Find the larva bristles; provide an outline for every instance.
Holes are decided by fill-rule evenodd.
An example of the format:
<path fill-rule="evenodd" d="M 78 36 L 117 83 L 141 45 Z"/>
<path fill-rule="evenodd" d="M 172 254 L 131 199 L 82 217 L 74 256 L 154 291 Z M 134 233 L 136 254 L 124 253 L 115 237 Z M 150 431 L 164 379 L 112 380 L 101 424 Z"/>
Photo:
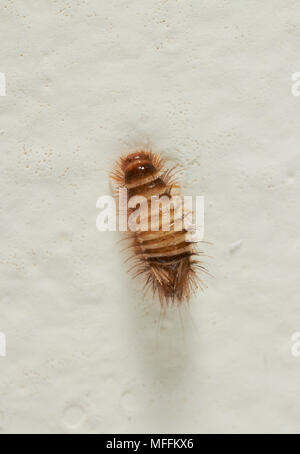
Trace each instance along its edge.
<path fill-rule="evenodd" d="M 196 289 L 204 286 L 201 277 L 202 272 L 208 273 L 197 256 L 203 254 L 195 249 L 195 244 L 186 240 L 186 229 L 165 231 L 163 229 L 162 217 L 159 217 L 159 228 L 156 232 L 150 228 L 146 232 L 141 229 L 125 233 L 129 242 L 128 246 L 132 251 L 132 255 L 128 260 L 134 260 L 131 269 L 134 278 L 143 274 L 145 278 L 145 289 L 151 289 L 153 295 L 158 297 L 163 307 L 175 304 L 180 304 L 189 300 L 191 295 Z M 136 195 L 145 197 L 146 203 L 149 207 L 152 195 L 170 197 L 175 193 L 179 193 L 180 187 L 176 180 L 176 172 L 175 167 L 165 171 L 165 162 L 163 158 L 151 151 L 138 150 L 135 152 L 121 157 L 117 163 L 111 175 L 117 189 L 126 188 L 128 192 L 128 198 Z M 148 215 L 145 219 L 152 225 L 152 211 L 147 210 Z M 174 225 L 175 219 L 175 209 L 171 216 Z M 132 213 L 132 209 L 128 209 L 128 217 Z M 181 217 L 183 220 L 184 212 Z"/>

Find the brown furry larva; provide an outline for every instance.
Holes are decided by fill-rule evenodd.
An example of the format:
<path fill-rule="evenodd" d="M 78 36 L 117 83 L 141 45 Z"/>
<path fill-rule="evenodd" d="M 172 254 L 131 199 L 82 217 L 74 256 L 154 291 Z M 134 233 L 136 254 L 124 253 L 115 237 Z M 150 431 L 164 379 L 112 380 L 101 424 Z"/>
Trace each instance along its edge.
<path fill-rule="evenodd" d="M 135 276 L 143 274 L 146 280 L 145 287 L 151 287 L 154 295 L 158 294 L 162 308 L 171 304 L 180 304 L 184 301 L 189 300 L 191 293 L 203 283 L 199 275 L 201 271 L 207 272 L 199 258 L 200 252 L 195 250 L 195 244 L 186 240 L 187 229 L 183 228 L 179 231 L 175 231 L 174 227 L 175 215 L 174 209 L 170 214 L 170 231 L 163 231 L 161 216 L 159 222 L 159 229 L 155 231 L 151 230 L 144 231 L 141 229 L 127 234 L 135 261 L 134 269 L 136 270 Z M 173 170 L 164 170 L 165 162 L 159 155 L 149 151 L 140 150 L 120 158 L 111 176 L 115 183 L 117 189 L 127 188 L 128 201 L 133 196 L 145 196 L 150 207 L 151 197 L 156 196 L 166 196 L 171 197 L 173 192 L 178 192 L 179 187 L 176 183 Z M 129 207 L 128 212 L 128 219 L 132 211 Z M 151 222 L 151 213 L 148 218 Z"/>

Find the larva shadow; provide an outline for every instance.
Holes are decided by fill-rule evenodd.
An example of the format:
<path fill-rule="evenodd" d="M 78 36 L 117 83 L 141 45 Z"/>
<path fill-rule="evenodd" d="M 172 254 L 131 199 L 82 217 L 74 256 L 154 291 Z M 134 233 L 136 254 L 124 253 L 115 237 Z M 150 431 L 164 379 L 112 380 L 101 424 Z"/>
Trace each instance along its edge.
<path fill-rule="evenodd" d="M 185 379 L 185 371 L 189 364 L 191 359 L 191 340 L 196 334 L 195 329 L 192 325 L 190 312 L 188 307 L 180 307 L 176 306 L 162 312 L 157 301 L 150 301 L 150 296 L 143 299 L 137 298 L 138 304 L 132 305 L 132 312 L 130 316 L 132 343 L 134 347 L 138 364 L 144 383 L 150 386 L 157 382 L 164 392 L 181 384 Z"/>

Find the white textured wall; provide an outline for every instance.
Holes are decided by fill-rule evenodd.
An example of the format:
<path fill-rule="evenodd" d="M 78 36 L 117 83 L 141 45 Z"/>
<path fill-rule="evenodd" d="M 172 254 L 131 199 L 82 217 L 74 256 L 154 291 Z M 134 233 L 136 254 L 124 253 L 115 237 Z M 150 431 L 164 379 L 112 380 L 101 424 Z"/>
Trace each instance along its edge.
<path fill-rule="evenodd" d="M 1 193 L 0 331 L 6 335 L 7 357 L 0 357 L 0 429 L 3 433 L 200 432 L 299 432 L 300 400 L 300 359 L 291 355 L 291 333 L 300 330 L 299 282 L 300 98 L 291 96 L 291 75 L 300 70 L 300 2 L 281 0 L 221 1 L 161 0 L 25 1 L 0 0 L 0 71 L 6 75 L 6 96 L 0 96 Z M 140 281 L 133 282 L 127 274 L 118 233 L 99 233 L 95 226 L 97 197 L 109 193 L 108 171 L 119 154 L 147 144 L 181 166 L 185 194 L 206 196 L 206 239 L 214 244 L 205 246 L 209 268 L 216 279 L 207 278 L 208 290 L 193 297 L 188 311 L 171 311 L 159 325 L 159 304 L 150 297 L 142 298 Z"/>

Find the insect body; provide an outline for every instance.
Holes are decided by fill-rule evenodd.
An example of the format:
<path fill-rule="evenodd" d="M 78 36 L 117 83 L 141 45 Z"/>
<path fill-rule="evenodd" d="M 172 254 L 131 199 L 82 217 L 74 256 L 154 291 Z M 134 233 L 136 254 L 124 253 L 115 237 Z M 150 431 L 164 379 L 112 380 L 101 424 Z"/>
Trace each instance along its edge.
<path fill-rule="evenodd" d="M 170 211 L 170 228 L 168 232 L 163 229 L 163 216 L 161 211 L 158 218 L 158 229 L 145 230 L 141 228 L 129 234 L 135 262 L 136 275 L 144 274 L 146 281 L 145 286 L 152 288 L 154 295 L 158 294 L 161 305 L 180 304 L 185 300 L 189 299 L 192 291 L 196 289 L 201 282 L 198 270 L 206 271 L 198 257 L 199 253 L 195 249 L 195 244 L 188 241 L 186 237 L 187 231 L 184 227 L 179 230 L 175 230 L 176 216 L 176 210 Z M 116 183 L 118 188 L 126 188 L 128 192 L 128 200 L 137 196 L 143 196 L 150 207 L 153 198 L 172 197 L 173 192 L 178 192 L 179 187 L 174 180 L 173 172 L 164 170 L 165 163 L 161 157 L 151 151 L 141 150 L 120 158 L 111 176 Z M 145 213 L 152 226 L 153 210 L 151 209 Z M 132 209 L 128 209 L 128 218 L 132 212 Z"/>

